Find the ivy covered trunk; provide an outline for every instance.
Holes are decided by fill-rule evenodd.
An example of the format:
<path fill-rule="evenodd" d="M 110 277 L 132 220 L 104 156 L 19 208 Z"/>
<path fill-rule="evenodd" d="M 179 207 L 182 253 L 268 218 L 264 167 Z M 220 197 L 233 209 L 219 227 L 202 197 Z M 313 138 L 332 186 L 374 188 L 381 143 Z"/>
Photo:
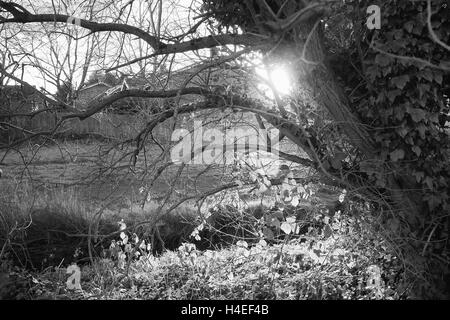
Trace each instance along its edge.
<path fill-rule="evenodd" d="M 450 52 L 432 42 L 428 34 L 425 4 L 398 3 L 391 1 L 383 4 L 382 32 L 370 32 L 359 26 L 356 30 L 355 43 L 339 56 L 331 56 L 322 29 L 313 23 L 302 25 L 297 32 L 305 36 L 297 38 L 295 49 L 297 57 L 302 57 L 296 68 L 300 85 L 304 86 L 321 108 L 326 109 L 331 120 L 345 137 L 346 143 L 356 148 L 348 155 L 353 161 L 346 161 L 346 165 L 332 166 L 327 165 L 327 160 L 343 149 L 324 149 L 320 138 L 309 139 L 307 147 L 314 141 L 317 167 L 324 175 L 334 175 L 343 185 L 363 194 L 367 198 L 378 204 L 377 208 L 384 211 L 383 227 L 387 238 L 399 251 L 405 264 L 405 284 L 409 284 L 415 297 L 449 298 L 449 204 L 449 145 L 448 130 L 439 118 L 449 112 L 445 83 L 450 80 L 448 73 L 438 68 L 430 68 L 413 60 L 393 57 L 390 52 L 400 55 L 412 55 L 407 46 L 414 46 L 413 54 L 420 58 L 440 57 L 446 61 L 450 61 Z M 445 42 L 450 39 L 448 12 L 436 5 L 433 26 Z M 363 11 L 365 4 L 355 4 L 353 9 Z M 384 52 L 378 50 L 373 46 L 379 46 Z M 362 20 L 352 21 L 361 24 Z"/>

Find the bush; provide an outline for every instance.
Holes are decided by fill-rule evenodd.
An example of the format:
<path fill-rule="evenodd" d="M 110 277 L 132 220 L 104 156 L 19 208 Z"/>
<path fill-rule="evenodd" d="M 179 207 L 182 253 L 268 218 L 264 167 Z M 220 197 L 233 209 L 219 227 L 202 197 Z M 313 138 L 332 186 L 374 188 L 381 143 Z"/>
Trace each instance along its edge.
<path fill-rule="evenodd" d="M 110 259 L 96 260 L 94 264 L 83 266 L 82 273 L 83 300 L 90 297 L 97 299 L 292 299 L 404 299 L 398 279 L 402 272 L 401 261 L 395 256 L 382 238 L 370 236 L 371 219 L 350 217 L 338 212 L 332 220 L 324 216 L 319 218 L 332 230 L 331 234 L 308 234 L 306 242 L 298 239 L 288 241 L 282 244 L 269 245 L 263 240 L 252 246 L 242 241 L 225 249 L 199 251 L 194 244 L 184 243 L 175 251 L 167 251 L 158 257 L 148 254 L 142 254 L 128 265 L 124 263 L 116 263 Z M 64 289 L 57 299 L 66 298 L 78 298 L 75 294 Z M 37 285 L 33 290 L 45 294 L 52 290 Z M 61 287 L 61 282 L 53 281 L 52 286 Z M 129 247 L 133 248 L 133 240 Z M 119 241 L 124 239 L 121 235 Z"/>
<path fill-rule="evenodd" d="M 0 213 L 0 248 L 4 248 L 0 259 L 12 259 L 17 266 L 40 270 L 50 266 L 65 266 L 73 262 L 80 263 L 85 263 L 89 261 L 89 230 L 91 230 L 91 253 L 94 258 L 100 256 L 104 249 L 108 249 L 111 241 L 117 236 L 119 222 L 123 221 L 129 228 L 130 238 L 133 233 L 151 243 L 154 254 L 161 254 L 165 249 L 177 249 L 182 242 L 187 240 L 195 227 L 197 212 L 188 205 L 182 206 L 162 217 L 157 224 L 158 237 L 154 234 L 156 229 L 145 223 L 155 212 L 157 205 L 153 203 L 148 203 L 142 208 L 136 205 L 132 205 L 126 209 L 114 211 L 107 209 L 100 210 L 86 203 L 73 188 L 62 188 L 46 190 L 33 188 L 30 184 L 24 183 L 6 183 L 1 184 Z"/>

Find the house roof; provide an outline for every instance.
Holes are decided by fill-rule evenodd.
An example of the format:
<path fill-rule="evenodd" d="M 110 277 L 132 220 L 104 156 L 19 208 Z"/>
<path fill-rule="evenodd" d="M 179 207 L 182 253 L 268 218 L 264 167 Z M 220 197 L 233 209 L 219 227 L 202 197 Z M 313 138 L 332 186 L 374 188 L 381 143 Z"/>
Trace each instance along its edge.
<path fill-rule="evenodd" d="M 79 92 L 83 92 L 82 91 L 97 87 L 102 87 L 111 88 L 111 86 L 103 82 L 98 82 L 81 88 L 79 91 Z"/>
<path fill-rule="evenodd" d="M 124 80 L 130 88 L 134 88 L 143 87 L 149 84 L 150 83 L 150 79 L 139 77 L 135 77 L 131 78 L 127 78 Z"/>

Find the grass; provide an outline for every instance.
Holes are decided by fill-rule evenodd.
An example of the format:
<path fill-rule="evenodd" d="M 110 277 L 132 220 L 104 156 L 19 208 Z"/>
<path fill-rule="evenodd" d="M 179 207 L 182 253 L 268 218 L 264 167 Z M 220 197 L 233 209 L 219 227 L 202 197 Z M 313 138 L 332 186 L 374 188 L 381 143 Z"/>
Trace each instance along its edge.
<path fill-rule="evenodd" d="M 118 231 L 118 223 L 121 219 L 130 227 L 141 224 L 139 228 L 133 231 L 140 235 L 152 233 L 148 225 L 142 223 L 149 220 L 156 210 L 158 205 L 150 202 L 142 208 L 136 204 L 131 204 L 127 207 L 117 210 L 97 206 L 84 200 L 74 188 L 59 188 L 55 189 L 35 188 L 27 183 L 4 182 L 0 186 L 0 248 L 4 248 L 2 258 L 7 255 L 15 261 L 19 266 L 40 270 L 49 266 L 67 265 L 72 262 L 86 261 L 88 254 L 88 243 L 87 238 L 90 228 L 94 238 L 102 240 L 95 243 L 96 255 L 109 244 L 107 235 L 112 234 Z M 163 218 L 159 225 L 160 234 L 166 246 L 170 248 L 176 246 L 193 231 L 196 211 L 188 206 L 183 206 Z M 80 254 L 74 257 L 76 251 Z"/>
<path fill-rule="evenodd" d="M 46 266 L 58 263 L 65 260 L 70 260 L 76 247 L 83 246 L 84 239 L 78 237 L 72 237 L 68 235 L 85 234 L 89 227 L 89 213 L 91 209 L 87 203 L 80 201 L 73 189 L 46 190 L 45 188 L 37 189 L 27 183 L 2 182 L 1 187 L 0 212 L 0 242 L 3 247 L 8 247 L 7 253 L 19 266 L 36 269 L 40 269 Z"/>

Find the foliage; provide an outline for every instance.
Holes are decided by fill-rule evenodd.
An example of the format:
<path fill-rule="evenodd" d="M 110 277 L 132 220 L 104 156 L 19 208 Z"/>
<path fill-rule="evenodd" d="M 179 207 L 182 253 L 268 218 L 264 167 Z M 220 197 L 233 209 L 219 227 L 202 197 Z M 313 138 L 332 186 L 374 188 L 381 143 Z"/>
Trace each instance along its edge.
<path fill-rule="evenodd" d="M 272 246 L 263 241 L 253 245 L 241 241 L 227 249 L 199 251 L 194 244 L 185 243 L 175 251 L 168 251 L 159 257 L 143 254 L 128 265 L 115 263 L 110 259 L 98 259 L 93 266 L 87 265 L 82 268 L 81 284 L 83 292 L 70 292 L 64 286 L 64 279 L 60 270 L 50 271 L 34 276 L 36 280 L 30 290 L 33 299 L 44 297 L 54 299 L 392 299 L 407 298 L 403 293 L 405 288 L 398 288 L 398 279 L 402 273 L 401 264 L 383 239 L 374 236 L 368 227 L 374 222 L 366 217 L 351 218 L 339 212 L 332 220 L 325 216 L 318 217 L 329 227 L 330 233 L 325 232 L 308 237 L 301 241 L 295 240 Z M 382 271 L 378 286 L 371 285 L 372 270 L 378 268 Z M 118 241 L 122 241 L 126 238 L 121 235 Z"/>
<path fill-rule="evenodd" d="M 275 30 L 271 30 L 270 25 L 266 24 L 272 18 L 271 13 L 279 13 L 279 18 L 286 18 L 291 14 L 303 8 L 303 4 L 298 1 L 292 0 L 283 1 L 279 0 L 267 0 L 265 3 L 257 1 L 221 0 L 204 0 L 202 8 L 205 11 L 210 13 L 218 22 L 218 27 L 220 32 L 223 28 L 238 26 L 244 30 L 250 32 L 267 32 L 269 34 Z"/>
<path fill-rule="evenodd" d="M 448 194 L 448 169 L 449 144 L 448 133 L 445 129 L 445 124 L 440 121 L 441 116 L 450 112 L 446 96 L 449 75 L 444 70 L 428 67 L 406 57 L 411 56 L 424 59 L 437 64 L 450 59 L 450 52 L 439 46 L 430 44 L 426 23 L 427 17 L 425 4 L 417 2 L 412 5 L 406 2 L 399 3 L 383 2 L 382 9 L 382 18 L 383 32 L 372 33 L 368 31 L 361 31 L 362 40 L 349 48 L 339 48 L 340 53 L 347 55 L 346 65 L 351 61 L 361 61 L 362 65 L 352 71 L 336 70 L 348 85 L 363 80 L 365 86 L 351 87 L 347 90 L 356 90 L 351 97 L 356 110 L 364 122 L 371 125 L 371 133 L 379 146 L 378 151 L 380 161 L 389 162 L 399 175 L 410 175 L 419 188 L 427 192 L 424 198 L 430 212 L 447 210 Z M 437 0 L 432 22 L 433 28 L 445 43 L 448 39 L 448 32 L 449 26 L 447 9 Z M 386 177 L 364 169 L 361 163 L 361 170 L 372 176 L 373 183 L 378 186 L 387 186 Z M 370 46 L 374 46 L 386 52 L 405 57 L 404 59 L 396 59 L 375 50 L 369 50 Z M 364 9 L 367 3 L 347 3 L 354 12 Z M 363 58 L 358 56 L 356 45 L 362 46 L 365 53 Z M 354 24 L 362 22 L 354 17 Z M 419 218 L 423 220 L 426 216 Z"/>
<path fill-rule="evenodd" d="M 332 65 L 349 95 L 354 109 L 368 129 L 376 144 L 376 163 L 371 159 L 359 162 L 359 171 L 367 175 L 371 184 L 381 189 L 389 187 L 392 177 L 383 170 L 376 170 L 384 165 L 400 183 L 400 188 L 412 190 L 409 196 L 417 207 L 417 215 L 411 212 L 388 218 L 390 225 L 398 226 L 393 232 L 404 236 L 404 241 L 427 257 L 441 256 L 443 260 L 429 264 L 426 273 L 440 267 L 444 274 L 448 267 L 448 226 L 450 169 L 449 165 L 450 147 L 449 131 L 445 119 L 450 110 L 448 99 L 450 74 L 444 70 L 446 60 L 450 62 L 450 52 L 432 41 L 427 25 L 427 2 L 386 1 L 380 2 L 382 17 L 382 31 L 370 31 L 363 27 L 365 17 L 362 13 L 372 1 L 348 1 L 345 6 L 346 15 L 330 18 L 328 34 L 330 50 L 336 53 Z M 431 26 L 438 37 L 446 44 L 450 41 L 449 11 L 444 1 L 433 1 Z M 357 31 L 346 42 L 336 46 L 336 36 L 345 29 Z M 410 264 L 419 266 L 424 262 L 417 256 Z M 420 227 L 432 225 L 434 231 L 430 233 Z M 417 59 L 423 59 L 436 67 L 428 66 Z M 442 281 L 434 278 L 435 290 Z M 341 21 L 342 28 L 334 28 L 334 23 Z M 418 291 L 429 292 L 423 285 Z M 424 249 L 421 241 L 427 241 Z M 408 235 L 413 234 L 412 242 Z"/>

